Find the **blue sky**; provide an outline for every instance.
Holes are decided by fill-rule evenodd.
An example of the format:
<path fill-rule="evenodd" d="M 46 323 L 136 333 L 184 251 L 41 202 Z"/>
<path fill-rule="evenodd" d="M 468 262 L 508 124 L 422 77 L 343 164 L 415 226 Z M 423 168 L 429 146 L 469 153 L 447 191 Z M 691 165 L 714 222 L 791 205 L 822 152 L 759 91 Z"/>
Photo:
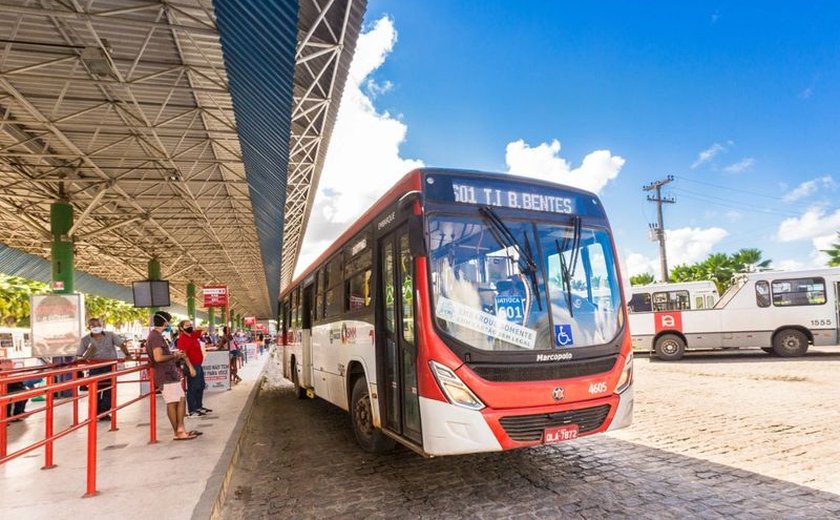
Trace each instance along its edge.
<path fill-rule="evenodd" d="M 840 2 L 689 2 L 602 3 L 425 0 L 421 2 L 371 0 L 338 118 L 298 269 L 309 262 L 393 181 L 420 164 L 518 173 L 577 185 L 600 193 L 608 210 L 627 275 L 647 271 L 658 275 L 657 245 L 647 239 L 648 222 L 655 221 L 655 205 L 646 201 L 641 186 L 670 174 L 677 178 L 664 191 L 678 200 L 665 208 L 669 264 L 700 261 L 713 252 L 731 253 L 742 247 L 759 247 L 776 267 L 798 268 L 825 264 L 819 249 L 829 247 L 840 228 L 838 195 L 840 146 Z"/>

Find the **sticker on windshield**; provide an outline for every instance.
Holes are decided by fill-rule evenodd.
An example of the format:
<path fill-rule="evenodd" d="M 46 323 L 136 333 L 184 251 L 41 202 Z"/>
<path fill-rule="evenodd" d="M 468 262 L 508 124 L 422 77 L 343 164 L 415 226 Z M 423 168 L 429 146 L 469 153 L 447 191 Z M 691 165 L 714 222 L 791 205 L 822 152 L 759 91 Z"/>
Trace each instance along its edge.
<path fill-rule="evenodd" d="M 496 315 L 506 320 L 506 321 L 520 325 L 524 325 L 525 309 L 523 298 L 519 296 L 496 296 L 495 301 Z"/>
<path fill-rule="evenodd" d="M 527 349 L 534 349 L 536 338 L 536 331 L 532 329 L 510 322 L 500 316 L 493 315 L 457 302 L 442 296 L 436 301 L 435 312 L 437 317 L 464 327 Z"/>
<path fill-rule="evenodd" d="M 561 347 L 565 347 L 572 346 L 574 342 L 572 333 L 572 329 L 571 324 L 561 324 L 554 326 L 554 334 L 555 342 L 556 346 Z"/>

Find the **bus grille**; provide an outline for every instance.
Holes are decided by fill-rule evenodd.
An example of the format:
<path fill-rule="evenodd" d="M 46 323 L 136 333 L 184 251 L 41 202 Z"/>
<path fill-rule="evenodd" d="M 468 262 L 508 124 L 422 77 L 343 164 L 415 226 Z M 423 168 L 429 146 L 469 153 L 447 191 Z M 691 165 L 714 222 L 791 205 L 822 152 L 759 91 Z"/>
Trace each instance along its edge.
<path fill-rule="evenodd" d="M 593 375 L 610 371 L 615 365 L 618 355 L 613 355 L 605 357 L 559 363 L 519 364 L 496 365 L 484 364 L 472 364 L 468 365 L 475 373 L 485 380 L 499 382 L 532 381 L 541 381 L 562 379 Z"/>
<path fill-rule="evenodd" d="M 513 440 L 522 442 L 529 441 L 539 441 L 542 437 L 545 428 L 574 424 L 578 425 L 581 434 L 596 430 L 602 425 L 609 413 L 610 405 L 603 405 L 595 407 L 554 413 L 504 417 L 499 420 L 507 435 Z"/>

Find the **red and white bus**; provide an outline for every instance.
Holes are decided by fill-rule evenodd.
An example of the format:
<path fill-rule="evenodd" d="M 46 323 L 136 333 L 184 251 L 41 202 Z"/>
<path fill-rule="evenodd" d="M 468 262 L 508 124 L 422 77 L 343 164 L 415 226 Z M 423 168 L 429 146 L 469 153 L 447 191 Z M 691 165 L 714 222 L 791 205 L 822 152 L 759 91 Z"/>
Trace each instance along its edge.
<path fill-rule="evenodd" d="M 510 175 L 439 169 L 418 169 L 403 177 L 280 295 L 284 366 L 300 397 L 318 396 L 350 412 L 357 441 L 367 451 L 385 451 L 397 441 L 426 456 L 493 451 L 558 442 L 630 425 L 633 400 L 631 344 L 616 253 L 605 210 L 596 195 L 576 189 Z"/>

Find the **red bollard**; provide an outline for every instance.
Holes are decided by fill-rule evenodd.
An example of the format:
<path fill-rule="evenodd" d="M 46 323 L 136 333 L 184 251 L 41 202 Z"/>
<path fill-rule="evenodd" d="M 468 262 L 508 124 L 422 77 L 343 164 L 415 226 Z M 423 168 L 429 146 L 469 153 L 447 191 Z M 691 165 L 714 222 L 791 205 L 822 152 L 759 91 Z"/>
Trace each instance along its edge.
<path fill-rule="evenodd" d="M 46 442 L 45 447 L 45 465 L 40 469 L 51 469 L 57 466 L 53 462 L 53 442 L 52 438 L 54 433 L 54 393 L 51 387 L 54 381 L 54 376 L 48 375 L 46 378 L 46 397 L 45 438 Z"/>
<path fill-rule="evenodd" d="M 93 497 L 97 495 L 96 486 L 96 467 L 97 425 L 98 421 L 97 414 L 97 401 L 96 397 L 98 388 L 98 381 L 94 381 L 89 385 L 88 412 L 88 432 L 87 455 L 87 491 L 83 498 Z"/>
<path fill-rule="evenodd" d="M 149 444 L 153 444 L 157 443 L 156 434 L 156 393 L 154 371 L 153 367 L 149 363 L 148 373 L 150 399 L 149 403 L 150 409 L 150 439 Z"/>

